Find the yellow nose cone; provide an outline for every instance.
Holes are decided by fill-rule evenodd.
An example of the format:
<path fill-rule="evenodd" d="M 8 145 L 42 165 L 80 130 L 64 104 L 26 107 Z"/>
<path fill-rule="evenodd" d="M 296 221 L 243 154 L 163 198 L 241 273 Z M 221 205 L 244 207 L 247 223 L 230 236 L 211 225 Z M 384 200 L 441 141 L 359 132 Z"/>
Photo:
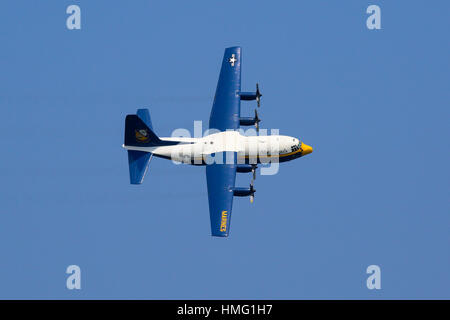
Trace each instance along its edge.
<path fill-rule="evenodd" d="M 302 156 L 309 154 L 313 152 L 313 148 L 310 146 L 303 143 L 301 145 L 301 149 L 303 150 L 302 152 Z"/>

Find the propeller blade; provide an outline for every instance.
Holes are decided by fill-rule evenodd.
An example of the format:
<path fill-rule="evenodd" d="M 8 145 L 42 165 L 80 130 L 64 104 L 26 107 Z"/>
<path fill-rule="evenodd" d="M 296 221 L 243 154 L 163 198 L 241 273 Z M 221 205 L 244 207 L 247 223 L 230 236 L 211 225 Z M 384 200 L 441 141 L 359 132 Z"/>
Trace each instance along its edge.
<path fill-rule="evenodd" d="M 259 122 L 261 122 L 261 119 L 260 121 L 256 108 L 255 111 L 255 127 L 258 134 L 259 132 Z"/>
<path fill-rule="evenodd" d="M 256 178 L 256 173 L 257 165 L 253 165 L 252 169 L 253 179 L 254 181 Z"/>
<path fill-rule="evenodd" d="M 251 193 L 253 196 L 256 191 L 256 189 L 254 189 L 254 182 L 255 181 L 251 180 L 250 187 Z"/>
<path fill-rule="evenodd" d="M 257 106 L 260 107 L 260 99 L 262 95 L 260 92 L 259 88 L 259 84 L 257 82 L 256 87 L 256 96 Z"/>
<path fill-rule="evenodd" d="M 256 190 L 254 189 L 253 180 L 251 180 L 250 187 L 251 193 L 250 198 L 250 202 L 253 203 L 254 201 L 254 197 L 255 197 L 254 195 Z"/>

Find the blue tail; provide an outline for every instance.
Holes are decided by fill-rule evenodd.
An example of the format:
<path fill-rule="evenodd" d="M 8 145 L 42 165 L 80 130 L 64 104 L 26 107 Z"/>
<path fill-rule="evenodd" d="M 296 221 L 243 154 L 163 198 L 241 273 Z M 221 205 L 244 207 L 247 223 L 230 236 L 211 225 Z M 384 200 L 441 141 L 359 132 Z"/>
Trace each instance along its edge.
<path fill-rule="evenodd" d="M 125 145 L 134 146 L 150 146 L 154 143 L 158 144 L 160 140 L 154 133 L 152 130 L 152 125 L 149 110 L 147 109 L 138 109 L 137 115 L 129 115 L 126 117 L 125 130 Z M 150 152 L 128 150 L 128 156 L 130 179 L 130 184 L 140 184 L 142 183 L 148 168 L 152 155 Z"/>
<path fill-rule="evenodd" d="M 127 115 L 125 122 L 125 146 L 148 147 L 159 146 L 163 144 L 163 143 L 151 129 L 151 124 L 150 117 L 148 109 L 139 109 L 137 115 Z"/>

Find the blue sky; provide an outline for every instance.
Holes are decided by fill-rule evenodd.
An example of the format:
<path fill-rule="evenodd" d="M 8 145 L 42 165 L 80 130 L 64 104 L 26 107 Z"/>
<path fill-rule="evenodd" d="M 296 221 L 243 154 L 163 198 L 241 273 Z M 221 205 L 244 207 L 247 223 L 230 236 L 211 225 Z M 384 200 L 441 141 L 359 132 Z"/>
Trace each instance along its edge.
<path fill-rule="evenodd" d="M 234 1 L 4 1 L 0 3 L 0 144 L 2 152 L 0 163 L 0 298 L 142 298 L 157 299 L 266 298 L 285 299 L 336 298 L 450 298 L 449 160 L 450 42 L 449 1 Z M 170 135 L 174 128 L 193 128 L 193 120 L 208 120 L 224 48 L 236 45 L 243 46 L 242 89 L 251 90 L 258 81 L 264 94 L 260 111 L 263 127 L 280 129 L 281 134 L 296 136 L 315 148 L 313 155 L 283 164 L 277 176 L 257 176 L 255 204 L 251 205 L 247 198 L 235 198 L 230 238 L 224 240 L 210 237 L 208 204 L 204 167 L 175 166 L 171 162 L 154 158 L 143 186 L 130 186 L 126 152 L 122 149 L 124 116 L 142 107 L 149 107 L 155 131 L 162 136 Z M 71 31 L 66 28 L 66 7 L 72 3 L 81 6 L 83 29 Z M 81 266 L 82 290 L 67 290 L 65 269 L 72 264 Z M 373 264 L 381 266 L 381 291 L 366 289 L 366 267 Z M 381 6 L 381 30 L 366 29 L 366 8 L 372 3 Z M 252 115 L 254 103 L 242 104 L 242 115 Z M 251 176 L 239 175 L 238 184 L 246 187 Z"/>

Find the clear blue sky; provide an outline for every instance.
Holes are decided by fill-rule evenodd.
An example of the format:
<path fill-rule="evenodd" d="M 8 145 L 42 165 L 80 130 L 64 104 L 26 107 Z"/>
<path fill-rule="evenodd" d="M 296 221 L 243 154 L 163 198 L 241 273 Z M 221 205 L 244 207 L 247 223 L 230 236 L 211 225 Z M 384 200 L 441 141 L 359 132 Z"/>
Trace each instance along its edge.
<path fill-rule="evenodd" d="M 0 3 L 0 200 L 0 298 L 318 298 L 450 298 L 449 125 L 450 80 L 449 1 L 442 1 L 183 1 L 6 1 Z M 243 89 L 252 90 L 258 81 L 264 95 L 260 112 L 263 128 L 279 128 L 282 134 L 297 136 L 315 148 L 312 155 L 284 164 L 276 176 L 257 176 L 255 204 L 251 205 L 246 197 L 235 201 L 229 239 L 211 238 L 204 167 L 175 166 L 169 161 L 154 158 L 143 186 L 130 186 L 126 152 L 121 148 L 125 115 L 145 106 L 151 110 L 154 128 L 160 136 L 169 136 L 174 128 L 193 128 L 193 120 L 208 120 L 224 48 L 236 45 L 243 46 Z M 66 7 L 77 3 L 82 9 L 82 30 L 69 32 L 66 27 Z M 80 265 L 82 273 L 82 291 L 68 291 L 65 286 L 67 265 Z M 382 290 L 372 291 L 366 288 L 366 268 L 373 263 L 382 267 Z M 382 13 L 382 30 L 371 31 L 366 28 L 366 7 L 378 3 Z M 255 104 L 247 103 L 242 105 L 243 115 L 251 115 Z M 247 186 L 250 175 L 239 175 L 238 185 Z"/>

